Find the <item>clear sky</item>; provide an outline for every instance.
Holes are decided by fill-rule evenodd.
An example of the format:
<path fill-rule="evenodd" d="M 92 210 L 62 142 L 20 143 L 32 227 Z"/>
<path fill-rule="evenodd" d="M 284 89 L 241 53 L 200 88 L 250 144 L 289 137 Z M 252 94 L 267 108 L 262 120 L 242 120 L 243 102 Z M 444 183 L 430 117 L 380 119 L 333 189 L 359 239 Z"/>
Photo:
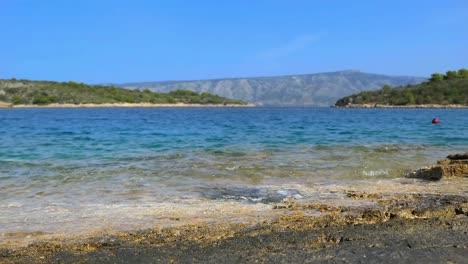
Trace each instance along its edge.
<path fill-rule="evenodd" d="M 427 76 L 431 73 L 468 67 L 468 0 L 391 0 L 387 1 L 373 0 L 330 0 L 324 1 L 302 0 L 237 0 L 233 1 L 213 0 L 121 0 L 0 0 L 0 78 L 19 78 L 40 80 L 77 81 L 90 83 L 125 82 L 260 76 L 324 72 L 351 69 L 383 74 Z"/>

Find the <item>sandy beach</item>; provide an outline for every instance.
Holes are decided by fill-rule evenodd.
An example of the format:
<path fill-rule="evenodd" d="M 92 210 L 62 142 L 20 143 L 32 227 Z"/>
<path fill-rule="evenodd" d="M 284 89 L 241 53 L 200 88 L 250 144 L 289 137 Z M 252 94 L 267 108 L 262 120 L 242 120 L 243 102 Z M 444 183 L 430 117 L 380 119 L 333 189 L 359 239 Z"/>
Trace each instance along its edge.
<path fill-rule="evenodd" d="M 11 108 L 12 106 L 10 103 L 0 102 L 0 109 L 3 108 Z"/>
<path fill-rule="evenodd" d="M 240 105 L 236 104 L 228 104 L 224 105 L 216 104 L 184 104 L 180 103 L 174 104 L 163 104 L 141 103 L 106 103 L 104 104 L 58 104 L 36 105 L 9 105 L 9 107 L 6 103 L 4 107 L 19 108 L 111 108 L 126 107 L 131 108 L 133 107 L 137 108 L 139 107 L 144 108 L 165 107 L 163 108 L 170 107 L 255 107 L 255 105 L 253 104 Z"/>

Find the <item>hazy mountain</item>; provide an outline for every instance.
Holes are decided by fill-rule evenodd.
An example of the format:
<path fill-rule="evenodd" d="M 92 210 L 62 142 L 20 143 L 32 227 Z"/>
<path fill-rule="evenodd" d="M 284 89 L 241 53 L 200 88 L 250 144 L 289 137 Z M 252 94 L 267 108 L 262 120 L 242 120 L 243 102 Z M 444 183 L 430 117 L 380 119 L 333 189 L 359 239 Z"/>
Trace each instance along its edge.
<path fill-rule="evenodd" d="M 209 80 L 179 81 L 149 82 L 132 83 L 120 84 L 121 87 L 133 89 L 149 89 L 153 91 L 165 93 L 174 90 L 180 89 L 211 93 L 230 98 L 237 99 L 260 105 L 273 105 L 280 106 L 295 105 L 328 106 L 332 105 L 340 98 L 362 91 L 379 89 L 384 85 L 396 86 L 421 83 L 426 80 L 425 78 L 404 76 L 393 76 L 365 73 L 357 71 L 340 71 L 338 72 L 268 77 L 240 78 L 217 79 Z"/>

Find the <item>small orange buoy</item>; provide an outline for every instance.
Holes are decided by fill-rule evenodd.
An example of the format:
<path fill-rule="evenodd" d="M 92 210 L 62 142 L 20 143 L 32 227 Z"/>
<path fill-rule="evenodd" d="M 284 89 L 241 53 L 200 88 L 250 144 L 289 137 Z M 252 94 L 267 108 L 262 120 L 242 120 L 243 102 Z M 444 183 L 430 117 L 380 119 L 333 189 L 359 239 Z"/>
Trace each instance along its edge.
<path fill-rule="evenodd" d="M 432 121 L 433 124 L 438 124 L 440 122 L 438 118 L 433 118 Z"/>

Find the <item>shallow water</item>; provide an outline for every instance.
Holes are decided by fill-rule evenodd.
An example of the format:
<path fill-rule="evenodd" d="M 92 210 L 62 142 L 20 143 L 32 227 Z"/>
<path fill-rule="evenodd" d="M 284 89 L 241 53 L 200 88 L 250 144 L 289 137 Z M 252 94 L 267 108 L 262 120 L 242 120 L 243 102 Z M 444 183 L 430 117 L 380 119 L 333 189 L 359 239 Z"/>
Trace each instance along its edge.
<path fill-rule="evenodd" d="M 24 232 L 52 232 L 96 225 L 98 219 L 107 227 L 128 226 L 127 219 L 132 218 L 134 224 L 154 223 L 155 211 L 173 208 L 183 211 L 195 206 L 202 210 L 223 202 L 235 203 L 248 211 L 255 210 L 285 198 L 300 199 L 326 199 L 337 196 L 329 189 L 365 182 L 391 181 L 418 167 L 431 164 L 448 154 L 468 151 L 468 109 L 345 109 L 323 108 L 159 108 L 145 109 L 112 108 L 108 109 L 19 109 L 0 110 L 0 234 Z M 438 117 L 442 122 L 437 125 L 431 124 L 432 117 Z"/>

